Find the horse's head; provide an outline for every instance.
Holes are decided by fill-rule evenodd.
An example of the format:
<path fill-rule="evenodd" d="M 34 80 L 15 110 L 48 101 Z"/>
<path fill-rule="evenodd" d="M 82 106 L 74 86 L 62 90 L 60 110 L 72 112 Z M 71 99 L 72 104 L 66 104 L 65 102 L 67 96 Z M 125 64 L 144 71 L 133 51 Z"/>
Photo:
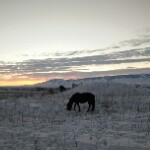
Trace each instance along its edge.
<path fill-rule="evenodd" d="M 71 111 L 70 110 L 72 109 L 72 105 L 69 101 L 67 105 L 67 110 Z"/>

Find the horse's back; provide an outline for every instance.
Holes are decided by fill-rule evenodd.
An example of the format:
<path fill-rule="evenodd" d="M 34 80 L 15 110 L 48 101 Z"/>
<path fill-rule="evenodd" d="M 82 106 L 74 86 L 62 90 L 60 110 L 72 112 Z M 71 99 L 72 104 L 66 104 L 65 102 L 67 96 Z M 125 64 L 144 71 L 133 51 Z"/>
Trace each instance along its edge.
<path fill-rule="evenodd" d="M 87 99 L 87 98 L 90 99 L 95 98 L 95 95 L 91 93 L 87 92 L 88 93 L 81 93 L 81 96 Z"/>
<path fill-rule="evenodd" d="M 84 103 L 88 101 L 95 101 L 95 97 L 94 94 L 90 93 L 76 93 L 76 97 L 79 101 L 80 103 Z"/>
<path fill-rule="evenodd" d="M 89 92 L 84 92 L 86 93 L 76 93 L 72 95 L 72 98 L 76 98 L 75 99 L 77 98 L 78 99 L 95 99 L 95 95 Z"/>

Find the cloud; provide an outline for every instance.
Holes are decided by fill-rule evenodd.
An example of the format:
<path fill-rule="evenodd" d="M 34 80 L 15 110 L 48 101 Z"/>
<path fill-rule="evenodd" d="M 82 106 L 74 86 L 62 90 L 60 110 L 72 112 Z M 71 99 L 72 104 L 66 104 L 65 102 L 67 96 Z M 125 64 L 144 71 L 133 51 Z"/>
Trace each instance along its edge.
<path fill-rule="evenodd" d="M 144 61 L 149 62 L 150 62 L 150 49 L 148 46 L 147 48 L 139 49 L 126 50 L 124 51 L 101 55 L 87 56 L 71 58 L 66 57 L 62 58 L 58 58 L 52 59 L 53 58 L 41 59 L 30 59 L 22 62 L 10 63 L 6 63 L 0 66 L 0 72 L 4 74 L 5 73 L 16 73 L 24 75 L 25 74 L 40 73 L 44 73 L 63 72 L 70 72 L 71 69 L 70 68 L 78 66 L 89 65 L 103 65 L 127 63 L 144 62 Z M 132 57 L 135 57 L 133 60 Z"/>
<path fill-rule="evenodd" d="M 30 78 L 36 78 L 34 77 L 39 78 L 45 78 L 50 79 L 55 77 L 56 78 L 71 79 L 84 78 L 93 77 L 106 76 L 115 75 L 132 74 L 149 74 L 150 70 L 150 68 L 142 68 L 138 69 L 134 68 L 125 68 L 127 69 L 122 69 L 107 71 L 100 71 L 86 72 L 74 71 L 66 73 L 64 73 L 62 72 L 61 74 L 56 72 L 50 73 L 38 73 L 34 74 L 34 73 L 29 75 Z"/>
<path fill-rule="evenodd" d="M 132 46 L 130 47 L 140 46 L 144 44 L 150 44 L 150 35 L 146 35 L 146 34 L 141 37 L 143 38 L 132 39 L 124 41 L 119 44 L 122 46 Z"/>

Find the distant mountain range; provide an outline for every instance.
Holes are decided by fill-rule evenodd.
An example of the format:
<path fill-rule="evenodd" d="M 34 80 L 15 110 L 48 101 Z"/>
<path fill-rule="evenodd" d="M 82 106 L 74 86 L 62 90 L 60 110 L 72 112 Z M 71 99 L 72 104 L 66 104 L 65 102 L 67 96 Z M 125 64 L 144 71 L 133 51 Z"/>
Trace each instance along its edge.
<path fill-rule="evenodd" d="M 99 77 L 87 78 L 74 80 L 70 80 L 56 79 L 51 80 L 41 83 L 35 85 L 33 86 L 40 87 L 50 87 L 54 88 L 55 87 L 60 87 L 58 86 L 62 85 L 66 87 L 72 87 L 73 82 L 75 84 L 85 83 L 96 82 L 112 82 L 129 84 L 146 85 L 150 85 L 150 74 L 140 74 L 138 75 L 123 75 L 111 76 Z"/>

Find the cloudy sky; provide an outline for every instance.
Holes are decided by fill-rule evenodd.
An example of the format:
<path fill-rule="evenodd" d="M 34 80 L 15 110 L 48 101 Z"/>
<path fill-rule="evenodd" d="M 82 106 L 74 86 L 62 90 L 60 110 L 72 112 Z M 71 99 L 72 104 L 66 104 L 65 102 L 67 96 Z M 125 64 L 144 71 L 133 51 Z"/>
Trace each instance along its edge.
<path fill-rule="evenodd" d="M 150 0 L 0 0 L 0 86 L 11 85 L 19 85 L 32 84 L 56 78 L 71 79 L 109 75 L 128 74 L 150 73 Z"/>

